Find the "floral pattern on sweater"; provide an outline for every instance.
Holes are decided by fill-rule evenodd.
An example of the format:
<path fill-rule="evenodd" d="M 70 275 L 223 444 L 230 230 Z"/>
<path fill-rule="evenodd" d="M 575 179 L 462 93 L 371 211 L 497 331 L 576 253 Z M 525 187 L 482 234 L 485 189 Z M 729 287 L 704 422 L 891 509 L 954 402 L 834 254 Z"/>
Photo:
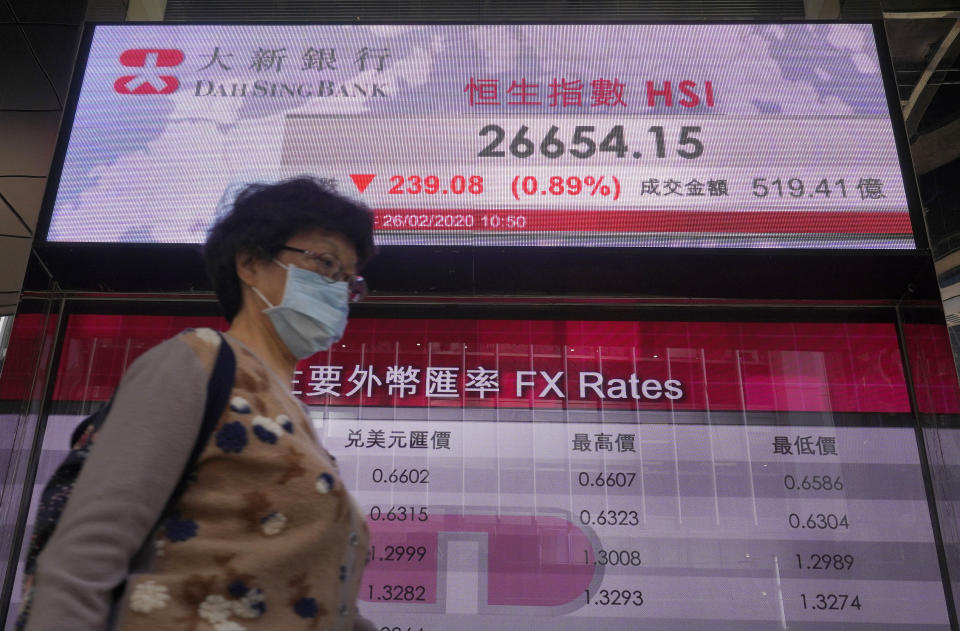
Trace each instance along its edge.
<path fill-rule="evenodd" d="M 237 373 L 230 402 L 199 459 L 194 482 L 185 491 L 176 508 L 156 536 L 149 572 L 131 577 L 117 631 L 242 631 L 316 629 L 351 629 L 369 537 L 366 523 L 340 481 L 335 462 L 319 443 L 302 408 L 252 353 L 234 340 L 229 340 L 237 359 Z M 220 337 L 199 331 L 180 334 L 207 366 L 213 365 Z"/>

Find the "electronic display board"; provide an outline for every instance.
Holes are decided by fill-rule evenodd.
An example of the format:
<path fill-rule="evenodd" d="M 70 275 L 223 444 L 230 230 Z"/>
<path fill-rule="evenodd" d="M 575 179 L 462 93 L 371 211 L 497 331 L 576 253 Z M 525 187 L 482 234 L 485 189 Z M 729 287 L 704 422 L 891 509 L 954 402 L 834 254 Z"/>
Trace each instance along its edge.
<path fill-rule="evenodd" d="M 216 213 L 244 183 L 310 174 L 375 209 L 380 245 L 568 246 L 724 248 L 914 249 L 909 188 L 905 184 L 873 25 L 852 23 L 780 24 L 461 25 L 101 25 L 93 32 L 59 176 L 48 197 L 48 242 L 199 244 Z"/>
<path fill-rule="evenodd" d="M 309 405 L 320 441 L 336 456 L 342 477 L 365 511 L 373 542 L 361 592 L 361 611 L 381 629 L 415 631 L 553 628 L 611 630 L 908 630 L 950 628 L 936 542 L 896 329 L 887 323 L 627 322 L 516 320 L 353 319 L 340 344 L 301 363 L 291 390 Z M 215 325 L 218 319 L 157 316 L 71 316 L 53 398 L 60 401 L 105 400 L 134 356 L 185 325 Z M 40 471 L 55 465 L 79 416 L 54 414 L 48 420 Z"/>

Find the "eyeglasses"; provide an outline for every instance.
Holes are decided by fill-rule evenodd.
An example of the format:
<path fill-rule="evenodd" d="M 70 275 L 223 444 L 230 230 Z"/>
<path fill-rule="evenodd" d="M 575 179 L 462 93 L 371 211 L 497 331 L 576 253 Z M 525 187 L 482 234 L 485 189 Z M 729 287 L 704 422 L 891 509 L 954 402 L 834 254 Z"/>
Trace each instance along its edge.
<path fill-rule="evenodd" d="M 347 282 L 350 302 L 358 302 L 367 296 L 367 285 L 365 280 L 362 276 L 349 274 L 345 272 L 343 265 L 339 259 L 331 253 L 320 253 L 310 250 L 284 245 L 280 249 L 300 253 L 311 260 L 311 271 L 315 272 L 329 282 Z"/>

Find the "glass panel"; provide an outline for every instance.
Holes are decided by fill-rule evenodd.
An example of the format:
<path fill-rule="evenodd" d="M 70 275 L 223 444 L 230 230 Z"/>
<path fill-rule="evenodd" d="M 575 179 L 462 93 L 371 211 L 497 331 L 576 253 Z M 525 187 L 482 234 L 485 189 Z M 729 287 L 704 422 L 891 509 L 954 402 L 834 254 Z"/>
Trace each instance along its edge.
<path fill-rule="evenodd" d="M 0 374 L 2 374 L 2 369 L 12 331 L 14 318 L 13 316 L 0 316 Z"/>
<path fill-rule="evenodd" d="M 47 385 L 48 372 L 54 351 L 58 321 L 58 302 L 26 299 L 20 303 L 20 311 L 14 320 L 0 378 L 0 473 L 3 477 L 0 499 L 0 528 L 4 534 L 0 539 L 0 567 L 6 583 L 9 579 L 7 562 L 15 549 L 17 528 L 25 482 L 31 467 L 31 455 L 38 428 L 42 402 Z M 20 585 L 18 580 L 12 587 L 12 598 L 19 600 Z M 19 565 L 14 571 L 14 576 L 19 579 Z"/>
<path fill-rule="evenodd" d="M 911 372 L 930 470 L 930 474 L 949 572 L 952 579 L 951 586 L 955 603 L 960 594 L 960 505 L 956 492 L 960 485 L 960 390 L 947 328 L 942 324 L 912 324 L 904 324 L 903 329 Z"/>
<path fill-rule="evenodd" d="M 292 390 L 309 406 L 320 440 L 337 457 L 345 483 L 361 504 L 373 534 L 371 560 L 361 588 L 361 610 L 381 628 L 527 629 L 541 627 L 615 629 L 846 629 L 855 623 L 871 629 L 948 629 L 947 611 L 905 375 L 894 325 L 881 323 L 634 322 L 402 319 L 354 319 L 336 346 L 299 364 Z M 123 371 L 139 353 L 187 326 L 219 325 L 219 318 L 75 316 L 70 320 L 38 481 L 64 456 L 65 437 L 96 400 L 107 399 Z"/>

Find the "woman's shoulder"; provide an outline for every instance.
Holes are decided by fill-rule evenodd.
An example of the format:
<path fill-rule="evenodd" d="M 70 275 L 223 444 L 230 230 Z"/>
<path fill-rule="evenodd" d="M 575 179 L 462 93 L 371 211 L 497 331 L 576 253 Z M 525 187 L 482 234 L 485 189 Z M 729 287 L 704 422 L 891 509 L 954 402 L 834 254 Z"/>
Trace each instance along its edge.
<path fill-rule="evenodd" d="M 187 346 L 202 363 L 209 369 L 215 361 L 221 344 L 225 339 L 215 330 L 211 328 L 191 328 L 183 331 L 167 342 L 176 343 Z"/>
<path fill-rule="evenodd" d="M 222 338 L 215 330 L 208 328 L 197 329 L 187 329 L 172 337 L 156 345 L 140 356 L 136 362 L 142 366 L 148 366 L 153 370 L 160 370 L 165 369 L 174 370 L 186 368 L 185 364 L 197 362 L 209 369 L 215 360 Z"/>

